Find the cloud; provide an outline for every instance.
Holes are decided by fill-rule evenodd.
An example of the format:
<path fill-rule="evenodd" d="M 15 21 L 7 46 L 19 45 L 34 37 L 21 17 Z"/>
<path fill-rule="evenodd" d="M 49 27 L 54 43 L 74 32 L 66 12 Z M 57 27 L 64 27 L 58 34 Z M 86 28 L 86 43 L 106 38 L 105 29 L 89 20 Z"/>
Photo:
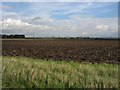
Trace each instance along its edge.
<path fill-rule="evenodd" d="M 21 18 L 21 14 L 19 13 L 14 12 L 10 12 L 2 11 L 2 19 L 12 18 L 17 19 Z"/>
<path fill-rule="evenodd" d="M 31 20 L 36 24 L 45 24 L 50 23 L 48 24 L 53 23 L 54 23 L 54 19 L 50 18 L 46 18 L 36 17 Z"/>
<path fill-rule="evenodd" d="M 80 4 L 74 3 L 66 3 L 61 6 L 63 8 L 59 8 L 58 11 L 59 12 L 55 12 L 52 14 L 62 14 L 63 15 L 74 14 L 83 12 L 84 10 L 90 7 L 93 3 L 89 2 L 90 3 L 78 3 Z M 68 5 L 65 5 L 66 4 Z M 74 5 L 71 5 L 72 4 Z"/>
<path fill-rule="evenodd" d="M 55 30 L 53 29 L 55 28 L 44 25 L 38 25 L 30 24 L 26 22 L 24 22 L 19 19 L 17 20 L 18 19 L 13 19 L 9 18 L 4 20 L 3 20 L 1 24 L 2 24 L 2 29 L 5 34 L 6 30 L 7 32 L 14 33 L 23 33 L 34 32 L 35 29 L 37 31 L 42 30 Z"/>
<path fill-rule="evenodd" d="M 11 9 L 11 7 L 6 5 L 0 4 L 0 9 L 6 10 L 7 9 Z"/>
<path fill-rule="evenodd" d="M 97 28 L 96 29 L 105 31 L 110 29 L 110 26 L 108 25 L 99 25 L 95 27 Z"/>
<path fill-rule="evenodd" d="M 88 34 L 87 33 L 87 32 L 83 32 L 82 35 Z"/>
<path fill-rule="evenodd" d="M 47 18 L 51 18 L 49 17 L 55 18 L 57 19 L 61 17 L 66 18 L 67 18 L 71 15 L 75 15 L 78 14 L 79 16 L 90 17 L 97 17 L 101 16 L 103 17 L 107 16 L 102 14 L 105 14 L 107 12 L 108 16 L 110 15 L 109 13 L 114 11 L 114 8 L 109 8 L 110 5 L 111 7 L 113 3 L 108 2 L 106 3 L 102 3 L 86 2 L 59 2 L 60 3 L 56 2 L 48 2 L 50 3 L 44 2 L 37 2 L 39 3 L 32 2 L 26 3 L 25 2 L 25 6 L 23 2 L 23 9 L 22 9 L 18 7 L 13 5 L 12 7 L 17 8 L 18 8 L 18 10 L 16 9 L 11 9 L 11 12 L 5 12 L 4 10 L 3 15 L 3 17 L 7 17 L 9 18 L 16 17 L 17 19 L 17 16 L 21 15 L 33 17 L 33 16 L 36 17 Z M 115 8 L 117 8 L 116 5 L 118 4 L 114 5 Z M 115 13 L 112 15 L 116 14 L 115 15 L 117 14 L 115 10 Z M 13 4 L 15 4 L 14 2 Z M 98 12 L 99 10 L 99 14 Z"/>
<path fill-rule="evenodd" d="M 31 25 L 30 24 L 23 22 L 19 19 L 19 20 L 8 18 L 9 19 L 5 19 L 2 23 L 3 23 L 3 28 L 11 29 L 15 27 L 15 28 L 19 28 L 27 26 Z"/>
<path fill-rule="evenodd" d="M 82 13 L 85 9 L 90 8 L 93 3 L 91 2 L 84 3 L 86 2 L 81 3 L 77 2 L 79 3 L 75 3 L 67 2 L 68 3 L 64 2 L 59 3 L 55 2 L 45 3 L 41 2 L 43 3 L 30 3 L 29 6 L 30 11 L 31 9 L 32 14 L 39 16 L 45 18 L 43 17 L 49 18 L 47 17 L 52 17 L 53 16 L 54 18 L 55 14 L 57 17 L 57 15 L 61 16 L 59 15 L 69 16 L 71 14 Z"/>
<path fill-rule="evenodd" d="M 117 27 L 117 18 L 102 19 L 96 18 L 86 18 L 78 17 L 74 18 L 74 17 L 67 20 L 55 20 L 51 18 L 42 18 L 42 19 L 37 17 L 32 19 L 28 21 L 30 22 L 26 22 L 20 19 L 11 19 L 13 18 L 4 19 L 2 22 L 3 27 L 2 28 L 3 33 L 9 33 L 7 34 L 14 33 L 22 33 L 26 35 L 30 33 L 34 33 L 36 37 L 37 36 L 68 36 L 105 36 L 105 32 L 107 36 L 107 37 L 111 37 L 111 35 L 117 37 L 118 30 Z M 47 20 L 50 20 L 50 22 L 47 22 Z M 36 20 L 38 21 L 36 24 Z M 110 27 L 110 31 L 109 29 Z"/>
<path fill-rule="evenodd" d="M 87 13 L 83 13 L 86 11 L 86 12 L 97 7 L 98 8 L 100 8 L 107 5 L 109 6 L 107 3 L 103 5 L 99 4 L 99 6 L 98 6 L 91 2 L 87 3 L 69 3 L 71 2 L 65 3 L 54 3 L 56 2 L 51 3 L 47 3 L 43 2 L 39 3 L 32 3 L 34 2 L 25 4 L 26 6 L 24 11 L 24 9 L 20 9 L 18 10 L 19 12 L 12 10 L 8 12 L 4 11 L 3 12 L 3 16 L 1 20 L 0 20 L 2 23 L 2 29 L 3 33 L 8 33 L 6 34 L 15 33 L 22 33 L 26 35 L 32 35 L 33 32 L 35 36 L 42 36 L 46 37 L 53 36 L 106 36 L 111 37 L 111 35 L 117 37 L 118 29 L 117 20 L 119 19 L 116 17 L 108 17 L 106 18 L 94 17 L 90 15 L 91 12 L 86 14 Z M 92 12 L 93 15 L 99 12 Z M 59 18 L 61 17 L 65 18 L 63 19 Z M 104 15 L 103 12 L 102 14 Z M 109 29 L 110 27 L 110 31 Z"/>

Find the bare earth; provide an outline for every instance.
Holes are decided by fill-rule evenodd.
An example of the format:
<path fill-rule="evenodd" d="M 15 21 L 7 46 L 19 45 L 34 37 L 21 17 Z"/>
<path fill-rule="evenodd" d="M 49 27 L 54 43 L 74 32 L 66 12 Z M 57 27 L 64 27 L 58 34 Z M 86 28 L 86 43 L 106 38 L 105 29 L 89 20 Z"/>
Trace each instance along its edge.
<path fill-rule="evenodd" d="M 39 58 L 49 60 L 49 59 L 56 60 L 76 61 L 81 62 L 101 63 L 110 63 L 117 64 L 118 62 L 118 48 L 119 50 L 118 40 L 42 40 L 38 39 L 40 40 L 2 40 L 2 55 L 7 56 L 23 56 L 35 58 Z"/>

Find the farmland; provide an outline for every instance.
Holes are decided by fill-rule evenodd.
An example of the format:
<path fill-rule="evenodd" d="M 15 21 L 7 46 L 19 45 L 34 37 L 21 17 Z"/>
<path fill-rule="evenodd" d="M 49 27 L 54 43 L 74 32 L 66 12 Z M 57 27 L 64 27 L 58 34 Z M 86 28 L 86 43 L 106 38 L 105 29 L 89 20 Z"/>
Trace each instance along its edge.
<path fill-rule="evenodd" d="M 118 88 L 118 49 L 119 49 L 117 40 L 72 40 L 42 39 L 3 39 L 2 44 L 2 76 L 3 74 L 2 80 L 2 84 L 3 88 Z"/>
<path fill-rule="evenodd" d="M 81 62 L 99 63 L 106 63 L 117 64 L 118 62 L 118 41 L 116 40 L 41 40 L 37 39 L 39 40 L 3 40 L 2 43 L 3 48 L 2 49 L 2 55 L 5 56 L 22 56 L 34 58 L 38 59 L 49 60 L 49 59 L 56 60 L 74 61 Z"/>

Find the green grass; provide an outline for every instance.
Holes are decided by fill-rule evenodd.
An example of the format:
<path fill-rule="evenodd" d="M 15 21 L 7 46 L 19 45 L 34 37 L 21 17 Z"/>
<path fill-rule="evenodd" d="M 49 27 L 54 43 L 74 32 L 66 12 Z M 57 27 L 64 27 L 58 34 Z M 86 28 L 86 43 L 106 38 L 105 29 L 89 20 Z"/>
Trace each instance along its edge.
<path fill-rule="evenodd" d="M 95 64 L 71 62 L 59 61 L 54 61 L 48 60 L 50 61 L 34 59 L 22 57 L 2 57 L 2 74 L 3 72 L 2 84 L 3 88 L 44 88 L 118 88 L 118 65 L 108 64 Z"/>

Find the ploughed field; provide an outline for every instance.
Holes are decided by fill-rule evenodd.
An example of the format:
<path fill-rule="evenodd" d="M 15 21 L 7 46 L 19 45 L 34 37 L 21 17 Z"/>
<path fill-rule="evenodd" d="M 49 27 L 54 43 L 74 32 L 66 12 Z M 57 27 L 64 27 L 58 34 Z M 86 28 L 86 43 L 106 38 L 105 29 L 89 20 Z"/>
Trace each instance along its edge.
<path fill-rule="evenodd" d="M 118 45 L 118 41 L 116 40 L 52 40 L 50 39 L 46 40 L 42 39 L 30 40 L 27 39 L 23 40 L 2 40 L 2 55 L 5 56 L 22 56 L 34 58 L 38 58 L 48 60 L 50 59 L 55 60 L 75 61 L 82 62 L 100 63 L 110 63 L 117 64 L 118 62 L 118 49 L 119 49 Z"/>

